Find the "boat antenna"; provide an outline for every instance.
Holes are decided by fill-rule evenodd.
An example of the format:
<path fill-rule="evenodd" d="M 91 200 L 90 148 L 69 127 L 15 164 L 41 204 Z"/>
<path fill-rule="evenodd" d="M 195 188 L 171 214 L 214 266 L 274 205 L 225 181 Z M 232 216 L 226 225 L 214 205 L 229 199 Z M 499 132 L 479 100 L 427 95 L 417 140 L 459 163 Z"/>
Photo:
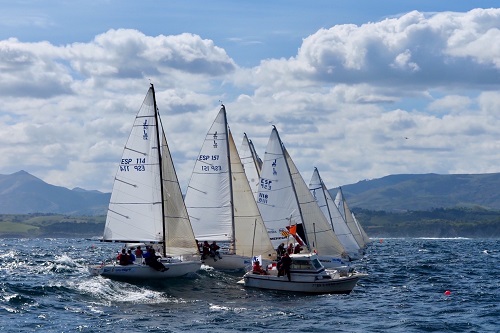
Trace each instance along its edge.
<path fill-rule="evenodd" d="M 255 219 L 254 224 L 253 238 L 252 245 L 252 259 L 254 255 L 254 245 L 255 239 L 256 227 L 257 219 Z"/>

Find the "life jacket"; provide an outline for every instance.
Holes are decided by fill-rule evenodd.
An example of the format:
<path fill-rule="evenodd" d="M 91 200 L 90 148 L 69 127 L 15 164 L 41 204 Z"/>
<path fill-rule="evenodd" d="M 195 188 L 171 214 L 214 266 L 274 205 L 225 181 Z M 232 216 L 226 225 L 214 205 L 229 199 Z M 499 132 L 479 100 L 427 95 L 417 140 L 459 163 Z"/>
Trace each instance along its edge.
<path fill-rule="evenodd" d="M 122 265 L 129 265 L 130 263 L 130 258 L 128 254 L 121 254 L 119 260 L 119 264 Z"/>

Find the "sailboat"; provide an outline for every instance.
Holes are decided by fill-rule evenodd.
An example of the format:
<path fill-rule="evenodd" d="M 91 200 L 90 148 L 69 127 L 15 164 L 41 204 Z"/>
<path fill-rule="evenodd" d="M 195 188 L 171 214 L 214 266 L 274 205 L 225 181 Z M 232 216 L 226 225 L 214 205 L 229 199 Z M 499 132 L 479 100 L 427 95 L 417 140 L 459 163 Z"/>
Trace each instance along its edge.
<path fill-rule="evenodd" d="M 243 141 L 241 146 L 240 153 L 240 157 L 243 164 L 245 173 L 247 176 L 251 188 L 255 198 L 257 199 L 260 182 L 260 173 L 262 166 L 262 161 L 258 155 L 256 151 L 252 141 L 248 137 L 246 133 L 244 133 Z"/>
<path fill-rule="evenodd" d="M 344 218 L 340 212 L 332 197 L 323 181 L 317 168 L 315 168 L 309 184 L 309 188 L 326 218 L 330 222 L 332 229 L 347 252 L 351 260 L 356 260 L 361 258 L 363 254 L 362 248 L 355 239 Z"/>
<path fill-rule="evenodd" d="M 197 242 L 219 243 L 226 246 L 219 252 L 220 256 L 207 256 L 203 258 L 205 264 L 221 270 L 244 270 L 250 268 L 252 256 L 261 256 L 263 260 L 271 260 L 275 254 L 246 175 L 232 135 L 228 126 L 225 106 L 223 105 L 208 132 L 196 161 L 186 193 L 185 200 Z"/>
<path fill-rule="evenodd" d="M 134 264 L 122 266 L 115 261 L 88 267 L 91 274 L 118 279 L 160 279 L 178 277 L 198 271 L 202 267 L 193 232 L 184 202 L 172 159 L 157 109 L 154 87 L 152 83 L 136 117 L 129 137 L 124 147 L 123 154 L 119 161 L 107 214 L 102 241 L 142 244 L 154 244 L 161 253 L 161 261 L 166 268 L 162 271 L 158 271 L 138 260 Z"/>
<path fill-rule="evenodd" d="M 359 223 L 350 209 L 344 197 L 343 192 L 340 186 L 335 199 L 335 204 L 338 208 L 340 213 L 343 217 L 346 223 L 353 235 L 361 249 L 366 248 L 367 244 L 371 243 L 371 241 L 362 227 Z"/>
<path fill-rule="evenodd" d="M 277 130 L 274 126 L 266 149 L 261 172 L 261 179 L 257 202 L 273 245 L 276 249 L 281 243 L 290 244 L 297 243 L 306 248 L 310 252 L 317 252 L 319 260 L 327 268 L 339 267 L 348 265 L 348 259 L 344 248 L 333 231 L 330 224 L 326 219 L 283 144 Z"/>

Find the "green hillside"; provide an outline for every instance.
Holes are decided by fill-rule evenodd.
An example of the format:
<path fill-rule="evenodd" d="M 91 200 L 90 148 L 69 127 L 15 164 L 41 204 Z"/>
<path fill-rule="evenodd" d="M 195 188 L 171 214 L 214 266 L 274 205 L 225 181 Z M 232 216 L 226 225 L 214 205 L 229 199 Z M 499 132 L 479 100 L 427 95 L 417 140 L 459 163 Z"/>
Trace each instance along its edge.
<path fill-rule="evenodd" d="M 496 210 L 473 209 L 463 208 L 439 208 L 428 211 L 415 211 L 397 212 L 375 211 L 363 209 L 354 209 L 356 217 L 370 237 L 376 238 L 381 237 L 454 237 L 485 238 L 500 238 L 500 211 Z"/>
<path fill-rule="evenodd" d="M 496 211 L 480 209 L 456 208 L 447 209 L 441 208 L 428 211 L 417 211 L 395 212 L 375 211 L 357 208 L 353 210 L 357 218 L 369 236 L 373 238 L 396 237 L 461 237 L 494 238 L 500 237 L 500 211 Z M 61 238 L 65 237 L 78 238 L 100 237 L 104 229 L 105 216 L 76 216 L 41 214 L 10 214 L 8 215 L 0 215 L 0 238 L 14 237 L 19 238 Z"/>
<path fill-rule="evenodd" d="M 470 208 L 479 207 L 496 210 L 500 210 L 500 173 L 487 174 L 446 175 L 430 174 L 392 175 L 378 179 L 361 181 L 355 184 L 342 186 L 343 192 L 351 208 L 360 208 L 379 211 L 385 211 L 430 210 L 436 208 L 442 208 L 465 207 Z M 338 189 L 331 189 L 332 195 L 336 195 Z"/>
<path fill-rule="evenodd" d="M 47 214 L 7 214 L 5 215 L 0 215 L 0 237 L 4 238 L 11 237 L 21 238 L 66 237 L 80 237 L 84 238 L 97 236 L 101 235 L 104 229 L 105 216 L 74 216 Z"/>
<path fill-rule="evenodd" d="M 490 174 L 446 175 L 424 174 L 393 175 L 377 179 L 363 181 L 341 187 L 349 206 L 370 237 L 500 237 L 500 173 Z M 16 200 L 0 200 L 0 205 L 5 211 L 17 213 L 0 215 L 0 237 L 100 237 L 104 229 L 105 216 L 92 216 L 95 212 L 94 207 L 105 207 L 109 201 L 109 194 L 95 193 L 90 191 L 55 188 L 24 172 L 20 172 L 12 175 L 0 177 L 0 189 L 6 199 L 15 196 Z M 61 213 L 58 207 L 78 206 L 67 201 L 70 199 L 82 204 L 78 210 L 72 208 L 66 213 Z M 334 198 L 339 189 L 331 189 Z M 36 212 L 39 207 L 44 207 L 43 213 Z M 66 202 L 60 201 L 60 197 L 65 197 Z"/>

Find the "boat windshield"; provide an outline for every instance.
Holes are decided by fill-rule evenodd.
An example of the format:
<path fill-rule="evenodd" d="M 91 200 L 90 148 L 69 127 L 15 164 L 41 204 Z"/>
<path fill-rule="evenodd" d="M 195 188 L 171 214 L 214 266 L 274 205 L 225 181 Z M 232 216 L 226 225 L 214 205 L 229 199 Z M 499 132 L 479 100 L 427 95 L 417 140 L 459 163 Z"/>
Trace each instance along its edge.
<path fill-rule="evenodd" d="M 301 258 L 299 259 L 293 259 L 292 262 L 291 267 L 292 269 L 305 270 L 309 270 L 312 268 L 311 265 L 311 261 L 307 258 Z"/>
<path fill-rule="evenodd" d="M 312 265 L 317 269 L 321 269 L 323 266 L 320 261 L 316 258 L 312 259 Z"/>

